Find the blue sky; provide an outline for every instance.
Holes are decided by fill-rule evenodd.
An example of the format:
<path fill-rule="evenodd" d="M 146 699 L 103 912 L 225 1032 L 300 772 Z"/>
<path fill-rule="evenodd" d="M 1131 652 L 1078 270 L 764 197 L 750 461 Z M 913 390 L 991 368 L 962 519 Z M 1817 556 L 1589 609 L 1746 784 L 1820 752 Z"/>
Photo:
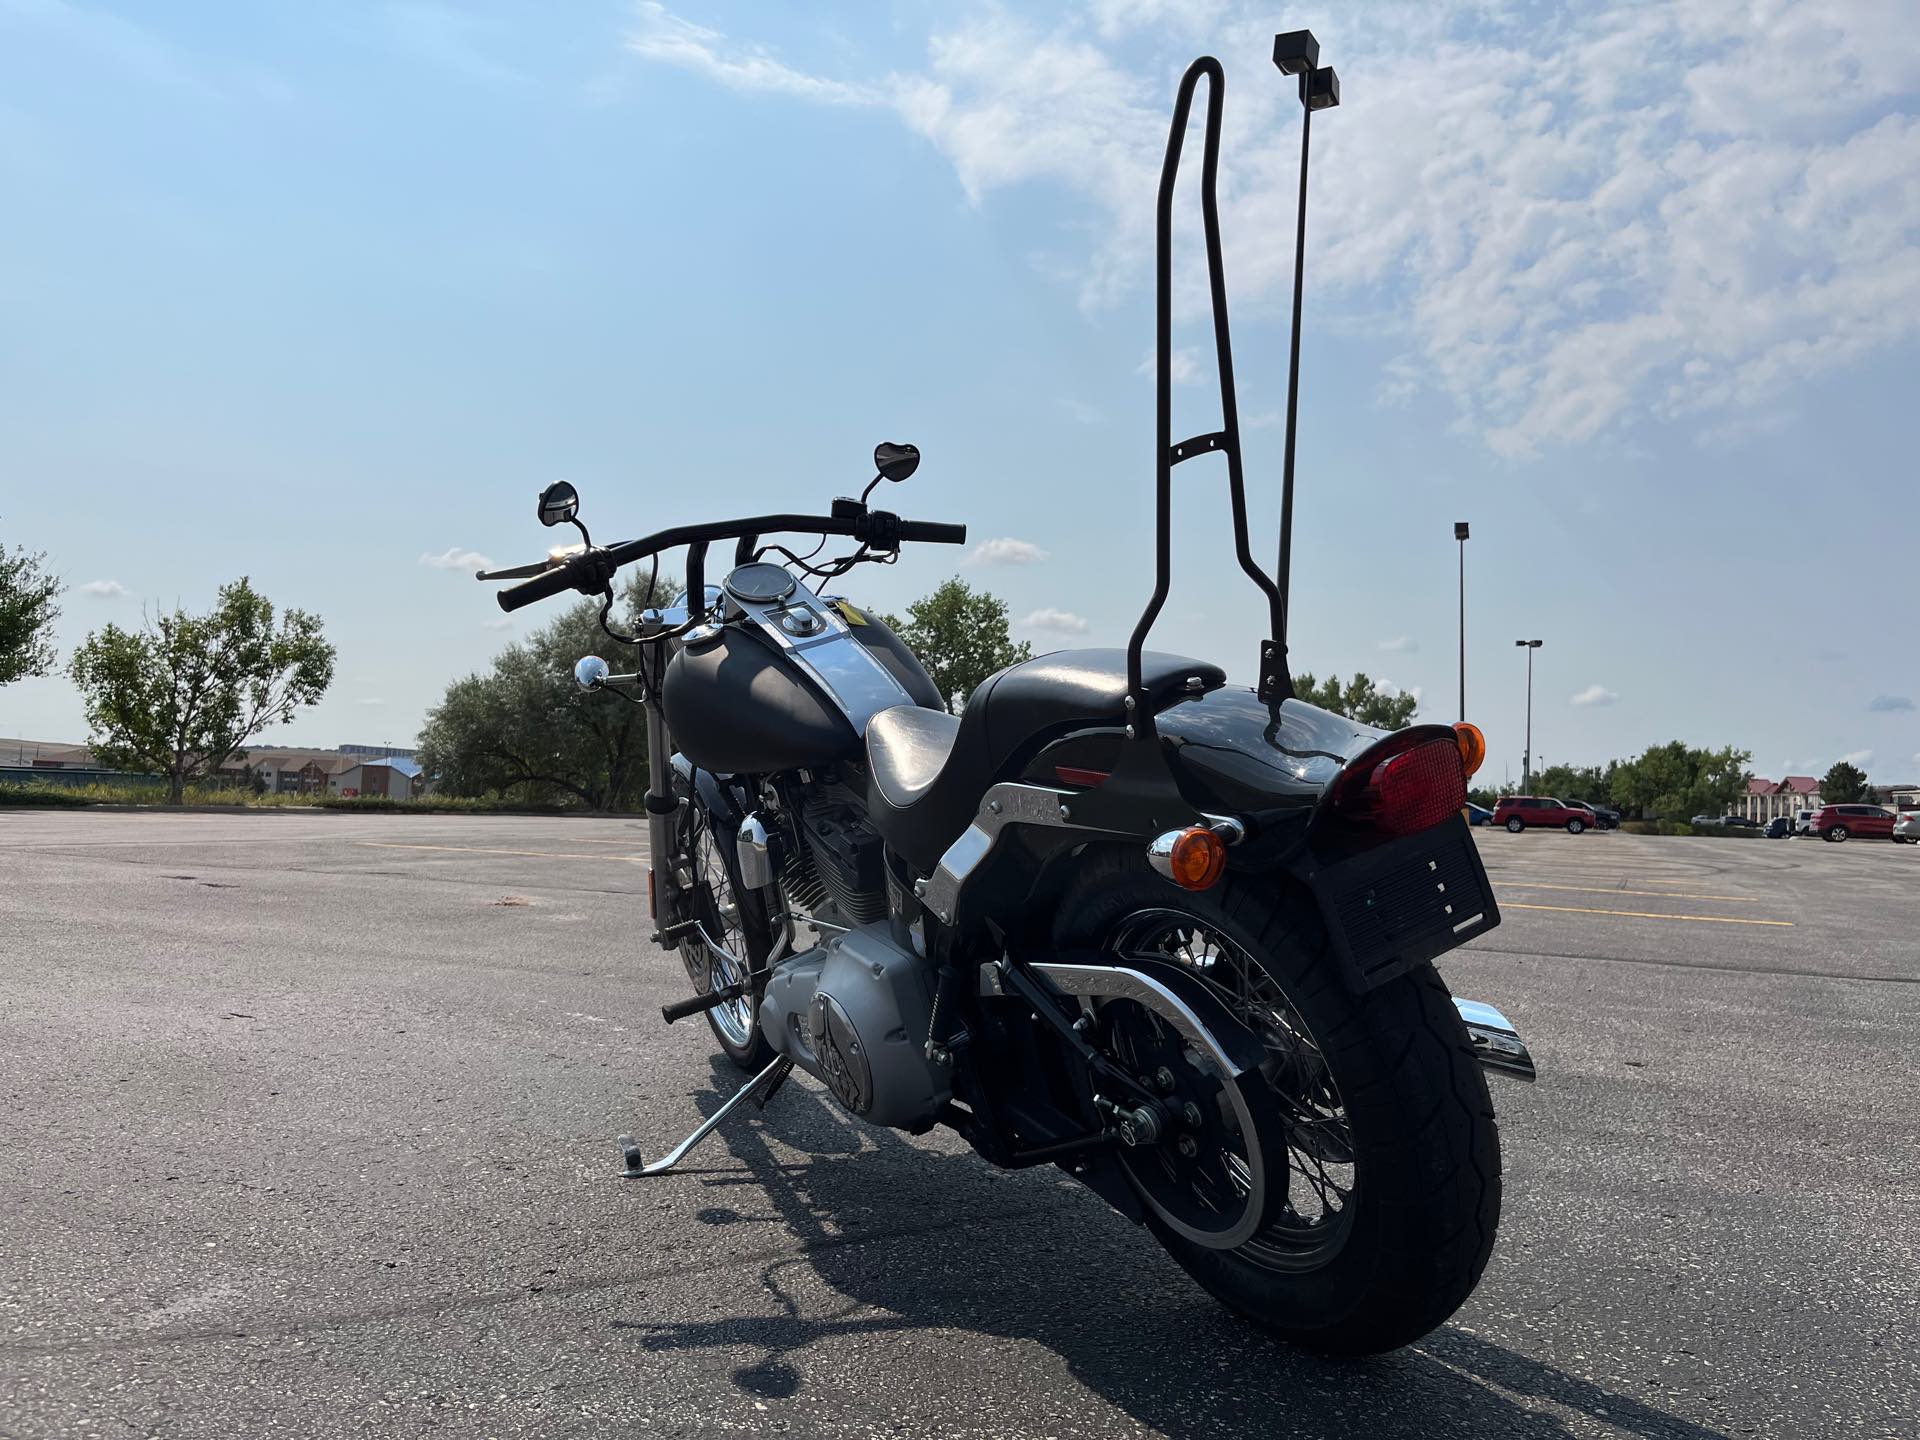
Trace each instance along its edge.
<path fill-rule="evenodd" d="M 967 521 L 983 551 L 921 550 L 847 584 L 857 599 L 896 608 L 954 572 L 1003 594 L 1038 647 L 1121 641 L 1148 589 L 1152 458 L 1151 203 L 1173 84 L 1192 54 L 1216 52 L 1229 70 L 1222 200 L 1257 549 L 1271 552 L 1277 508 L 1297 114 L 1265 56 L 1274 29 L 1311 25 L 1342 77 L 1345 104 L 1316 127 L 1292 644 L 1300 668 L 1363 670 L 1421 694 L 1424 715 L 1451 720 L 1457 700 L 1454 519 L 1468 518 L 1468 710 L 1490 733 L 1493 778 L 1519 773 L 1525 662 L 1511 641 L 1538 635 L 1534 745 L 1548 761 L 1598 761 L 1671 738 L 1751 748 L 1758 771 L 1815 770 L 1851 754 L 1885 782 L 1920 777 L 1920 487 L 1913 482 L 1920 324 L 1920 43 L 1900 3 L 1665 2 L 1607 9 L 1502 3 L 1273 7 L 1115 0 L 1052 8 L 982 4 L 122 5 L 0 1 L 0 540 L 45 551 L 68 583 L 61 645 L 150 605 L 204 605 L 234 575 L 323 616 L 342 654 L 334 695 L 273 739 L 404 742 L 444 688 L 542 615 L 503 620 L 462 564 L 530 559 L 544 548 L 531 497 L 549 479 L 574 480 L 598 537 L 856 494 L 874 440 L 918 442 L 922 472 L 890 497 L 911 516 Z M 1181 468 L 1176 587 L 1155 642 L 1250 671 L 1263 616 L 1230 564 L 1222 476 Z M 0 689 L 0 734 L 73 740 L 85 727 L 72 687 L 53 677 Z M 1208 334 L 1183 260 L 1176 430 L 1214 428 Z"/>

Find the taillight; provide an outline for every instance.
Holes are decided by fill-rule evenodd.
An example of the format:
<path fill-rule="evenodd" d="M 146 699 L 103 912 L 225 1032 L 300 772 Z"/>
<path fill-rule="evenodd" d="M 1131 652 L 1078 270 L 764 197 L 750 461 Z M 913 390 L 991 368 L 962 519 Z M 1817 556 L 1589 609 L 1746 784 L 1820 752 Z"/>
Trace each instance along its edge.
<path fill-rule="evenodd" d="M 1409 835 L 1440 824 L 1461 811 L 1466 802 L 1466 774 L 1460 742 L 1454 738 L 1426 740 L 1382 757 L 1373 752 L 1363 755 L 1337 779 L 1327 799 L 1332 811 L 1348 824 L 1390 837 Z"/>
<path fill-rule="evenodd" d="M 1060 783 L 1085 788 L 1094 788 L 1104 784 L 1110 775 L 1110 771 L 1056 764 L 1055 772 Z"/>

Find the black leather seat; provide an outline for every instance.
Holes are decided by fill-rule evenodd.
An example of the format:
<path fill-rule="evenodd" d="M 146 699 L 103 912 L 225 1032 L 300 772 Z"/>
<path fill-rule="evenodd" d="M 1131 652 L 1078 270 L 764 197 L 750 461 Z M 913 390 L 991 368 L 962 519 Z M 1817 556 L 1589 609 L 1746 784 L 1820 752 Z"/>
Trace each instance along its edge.
<path fill-rule="evenodd" d="M 1061 651 L 1011 666 L 990 677 L 974 691 L 959 717 L 919 707 L 899 706 L 871 716 L 866 729 L 869 817 L 883 838 L 920 873 L 930 873 L 945 850 L 969 825 L 987 788 L 997 780 L 1014 776 L 1047 744 L 1078 728 L 1125 724 L 1126 656 L 1124 649 Z M 1147 651 L 1142 658 L 1142 682 L 1156 711 L 1180 696 L 1218 688 L 1226 679 L 1219 666 L 1175 655 Z"/>

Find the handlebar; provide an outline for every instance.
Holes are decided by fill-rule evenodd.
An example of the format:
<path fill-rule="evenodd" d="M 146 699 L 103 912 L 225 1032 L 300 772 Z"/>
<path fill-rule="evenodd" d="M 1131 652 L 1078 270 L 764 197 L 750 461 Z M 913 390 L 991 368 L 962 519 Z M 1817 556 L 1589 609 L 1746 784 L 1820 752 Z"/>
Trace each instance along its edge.
<path fill-rule="evenodd" d="M 496 594 L 501 610 L 510 612 L 570 589 L 596 594 L 605 588 L 618 568 L 660 551 L 683 545 L 696 548 L 702 569 L 706 544 L 716 540 L 743 539 L 771 532 L 797 532 L 850 537 L 881 551 L 895 550 L 902 541 L 951 544 L 966 543 L 966 525 L 937 522 L 905 521 L 891 512 L 863 509 L 833 516 L 782 514 L 676 527 L 602 549 L 589 549 L 570 555 L 553 568 Z"/>

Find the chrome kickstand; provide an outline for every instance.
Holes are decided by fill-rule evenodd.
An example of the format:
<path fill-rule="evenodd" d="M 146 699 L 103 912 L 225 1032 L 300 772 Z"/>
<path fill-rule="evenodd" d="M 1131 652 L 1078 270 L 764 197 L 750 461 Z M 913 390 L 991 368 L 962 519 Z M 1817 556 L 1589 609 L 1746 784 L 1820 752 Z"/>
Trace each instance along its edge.
<path fill-rule="evenodd" d="M 782 1055 L 742 1085 L 740 1089 L 678 1145 L 659 1160 L 643 1166 L 641 1152 L 631 1136 L 623 1134 L 618 1137 L 623 1159 L 622 1176 L 626 1178 L 646 1178 L 664 1174 L 674 1169 L 743 1102 L 759 1094 L 761 1106 L 785 1080 L 795 1062 Z"/>

